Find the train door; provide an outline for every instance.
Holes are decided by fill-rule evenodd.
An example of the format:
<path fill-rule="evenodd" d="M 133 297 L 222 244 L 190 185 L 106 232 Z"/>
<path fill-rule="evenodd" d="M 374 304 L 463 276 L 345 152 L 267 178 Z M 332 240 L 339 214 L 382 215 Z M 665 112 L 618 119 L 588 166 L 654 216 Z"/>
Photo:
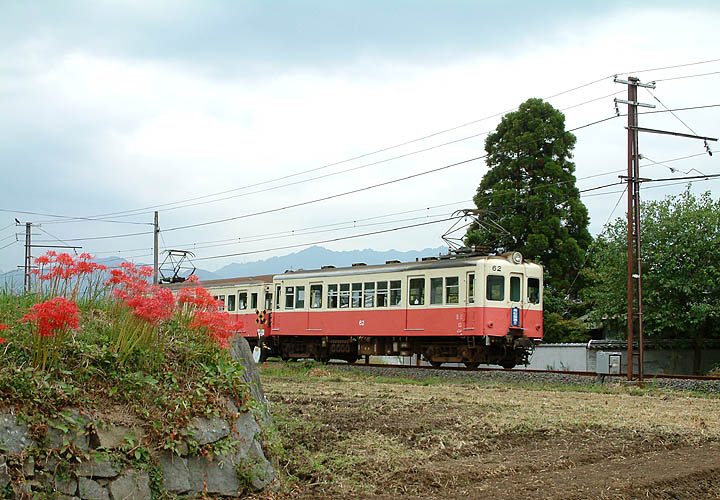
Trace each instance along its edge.
<path fill-rule="evenodd" d="M 426 299 L 425 295 L 426 281 L 424 276 L 409 276 L 407 279 L 406 298 L 406 330 L 411 330 L 420 331 L 424 330 L 424 313 L 426 309 Z"/>
<path fill-rule="evenodd" d="M 523 274 L 519 273 L 510 273 L 510 290 L 509 299 L 511 311 L 510 320 L 510 328 L 522 328 L 523 326 L 524 297 L 523 288 Z"/>
<path fill-rule="evenodd" d="M 310 284 L 309 306 L 307 314 L 308 315 L 307 330 L 310 331 L 322 331 L 322 320 L 320 310 L 322 308 L 323 290 L 323 286 L 322 282 L 311 283 Z"/>
<path fill-rule="evenodd" d="M 465 282 L 466 287 L 465 294 L 465 324 L 464 326 L 465 334 L 470 335 L 474 335 L 475 323 L 475 314 L 477 309 L 476 298 L 476 276 L 475 272 L 467 272 Z"/>

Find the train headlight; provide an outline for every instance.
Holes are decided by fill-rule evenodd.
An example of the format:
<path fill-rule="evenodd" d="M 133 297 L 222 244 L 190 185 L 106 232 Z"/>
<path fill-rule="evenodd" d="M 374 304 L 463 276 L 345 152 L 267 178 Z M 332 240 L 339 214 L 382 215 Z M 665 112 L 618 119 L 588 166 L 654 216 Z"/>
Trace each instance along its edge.
<path fill-rule="evenodd" d="M 518 264 L 522 263 L 523 258 L 521 253 L 519 252 L 513 252 L 511 256 L 511 261 L 516 264 Z"/>

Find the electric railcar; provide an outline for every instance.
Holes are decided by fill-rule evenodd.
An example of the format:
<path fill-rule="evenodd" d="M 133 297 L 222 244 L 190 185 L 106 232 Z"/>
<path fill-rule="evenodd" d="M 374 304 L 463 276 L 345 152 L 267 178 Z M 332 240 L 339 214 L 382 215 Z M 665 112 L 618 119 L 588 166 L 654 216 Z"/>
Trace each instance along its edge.
<path fill-rule="evenodd" d="M 416 355 L 436 366 L 450 362 L 476 367 L 480 364 L 496 364 L 506 368 L 527 363 L 535 345 L 543 336 L 542 308 L 543 266 L 525 260 L 518 251 L 499 256 L 456 256 L 445 258 L 426 258 L 416 262 L 389 261 L 383 265 L 356 264 L 347 268 L 324 267 L 317 270 L 289 271 L 279 275 L 204 282 L 200 284 L 225 303 L 224 310 L 235 316 L 237 330 L 254 346 L 260 347 L 262 357 L 277 356 L 286 359 L 313 358 L 317 360 L 341 359 L 353 363 L 362 356 L 379 355 Z"/>

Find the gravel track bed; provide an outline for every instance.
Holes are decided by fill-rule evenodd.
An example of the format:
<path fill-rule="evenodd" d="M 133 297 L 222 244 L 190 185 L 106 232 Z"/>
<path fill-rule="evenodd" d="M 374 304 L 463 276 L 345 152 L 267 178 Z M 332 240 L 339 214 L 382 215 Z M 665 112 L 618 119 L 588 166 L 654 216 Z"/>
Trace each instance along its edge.
<path fill-rule="evenodd" d="M 472 380 L 496 382 L 525 383 L 556 385 L 584 385 L 600 383 L 596 377 L 591 376 L 562 374 L 549 372 L 541 373 L 499 370 L 495 371 L 463 371 L 426 368 L 411 368 L 387 366 L 333 365 L 333 368 L 342 371 L 358 371 L 376 376 L 401 377 L 416 380 L 424 380 L 430 378 L 443 378 L 459 380 Z M 712 394 L 720 394 L 720 380 L 668 379 L 646 379 L 644 387 L 654 387 L 664 389 L 683 391 L 694 391 Z M 625 377 L 606 377 L 604 384 L 628 384 Z M 636 381 L 629 384 L 637 385 Z"/>

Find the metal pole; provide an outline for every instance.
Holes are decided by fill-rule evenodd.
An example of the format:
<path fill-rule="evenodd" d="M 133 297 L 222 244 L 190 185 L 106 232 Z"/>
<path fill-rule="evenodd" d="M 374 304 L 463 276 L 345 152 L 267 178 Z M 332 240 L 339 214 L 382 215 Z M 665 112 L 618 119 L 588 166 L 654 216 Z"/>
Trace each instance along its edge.
<path fill-rule="evenodd" d="M 640 176 L 639 163 L 639 133 L 637 129 L 634 132 L 634 149 L 633 153 L 634 175 L 635 188 L 634 195 L 634 207 L 635 211 L 634 216 L 636 268 L 635 271 L 637 302 L 637 328 L 638 350 L 638 380 L 642 382 L 644 375 L 644 346 L 643 323 L 642 290 L 642 268 L 641 235 Z M 634 126 L 637 127 L 638 123 L 637 107 L 635 107 L 634 118 Z M 636 96 L 637 96 L 637 87 L 634 87 Z"/>
<path fill-rule="evenodd" d="M 633 367 L 633 304 L 634 300 L 633 285 L 633 260 L 634 200 L 634 193 L 636 184 L 634 174 L 634 160 L 635 130 L 631 127 L 635 126 L 637 107 L 634 103 L 637 103 L 637 87 L 632 84 L 636 79 L 631 78 L 627 79 L 632 82 L 628 87 L 628 162 L 627 166 L 628 174 L 628 206 L 627 210 L 628 228 L 627 289 L 627 379 L 632 381 Z"/>
<path fill-rule="evenodd" d="M 158 279 L 159 265 L 159 259 L 158 252 L 159 240 L 158 242 L 159 234 L 159 215 L 158 211 L 154 211 L 154 260 L 153 283 L 157 285 L 159 281 Z"/>
<path fill-rule="evenodd" d="M 31 254 L 31 229 L 32 223 L 27 221 L 26 225 L 25 250 L 24 277 L 24 289 L 25 293 L 30 293 L 30 272 L 32 263 L 31 262 L 32 257 Z"/>

